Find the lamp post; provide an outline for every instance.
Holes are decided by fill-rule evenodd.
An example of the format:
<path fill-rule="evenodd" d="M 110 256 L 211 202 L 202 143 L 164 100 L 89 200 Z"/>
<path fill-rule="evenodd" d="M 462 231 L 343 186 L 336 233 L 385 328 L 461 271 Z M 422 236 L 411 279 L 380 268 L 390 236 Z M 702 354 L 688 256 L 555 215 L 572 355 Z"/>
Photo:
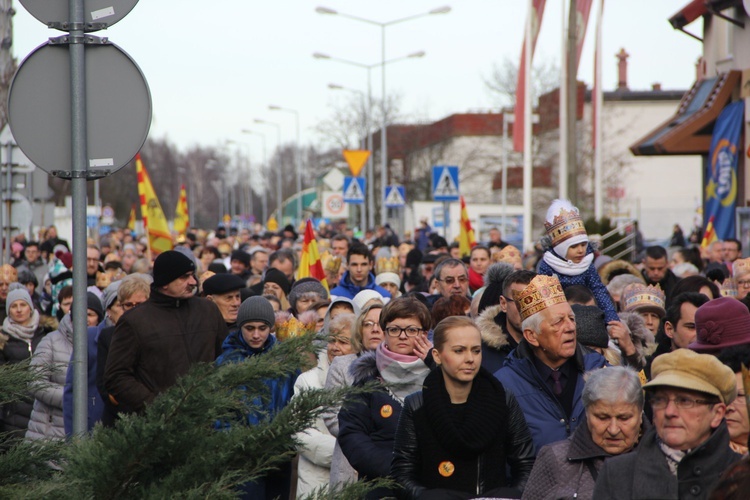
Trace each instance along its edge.
<path fill-rule="evenodd" d="M 387 124 L 386 111 L 386 77 L 385 66 L 386 62 L 385 39 L 386 28 L 392 25 L 436 14 L 444 14 L 450 12 L 451 7 L 447 6 L 443 6 L 426 12 L 405 17 L 385 22 L 380 22 L 344 13 L 325 7 L 317 7 L 316 12 L 320 14 L 336 15 L 357 21 L 377 26 L 381 28 L 381 59 L 382 67 L 381 71 L 382 99 L 381 144 L 381 179 L 382 189 L 385 189 L 387 181 L 387 133 L 386 128 Z M 381 205 L 381 224 L 385 224 L 387 216 L 387 209 L 384 202 Z"/>
<path fill-rule="evenodd" d="M 240 148 L 244 147 L 248 166 L 246 176 L 240 176 L 238 184 L 241 194 L 239 197 L 240 209 L 240 214 L 242 215 L 246 214 L 250 215 L 253 210 L 253 194 L 252 183 L 248 183 L 248 178 L 252 178 L 252 168 L 250 160 L 250 146 L 246 143 L 229 139 L 226 144 L 232 144 Z M 239 154 L 237 160 L 237 169 L 238 175 L 241 170 L 239 159 Z"/>
<path fill-rule="evenodd" d="M 278 223 L 281 224 L 283 216 L 283 212 L 282 175 L 281 161 L 279 155 L 279 163 L 277 171 L 277 191 L 278 203 L 277 207 L 278 213 Z M 259 119 L 255 119 L 254 122 L 260 124 L 271 126 L 276 128 L 277 134 L 277 150 L 280 151 L 281 141 L 281 128 L 279 124 Z"/>
<path fill-rule="evenodd" d="M 367 105 L 366 128 L 368 132 L 367 143 L 367 149 L 372 153 L 373 149 L 373 144 L 372 127 L 370 122 L 372 115 L 371 69 L 378 66 L 383 66 L 411 58 L 420 58 L 426 55 L 425 51 L 419 51 L 375 64 L 365 64 L 335 57 L 325 54 L 317 52 L 313 54 L 313 58 L 320 59 L 330 60 L 341 63 L 367 69 Z M 374 220 L 375 216 L 374 201 L 373 159 L 371 154 L 368 159 L 367 168 L 368 198 L 368 219 L 369 227 L 373 228 L 375 224 Z M 334 89 L 345 89 L 344 87 L 333 84 L 329 84 L 329 88 Z M 347 89 L 357 92 L 362 93 L 353 89 Z"/>
<path fill-rule="evenodd" d="M 268 158 L 267 160 L 266 138 L 265 134 L 255 131 L 247 129 L 242 129 L 241 133 L 249 135 L 255 135 L 259 136 L 262 140 L 263 150 L 263 164 L 267 166 Z M 268 207 L 267 190 L 264 185 L 261 190 L 262 196 L 262 216 L 263 226 L 266 222 L 268 217 Z M 264 182 L 265 185 L 265 178 L 263 178 Z"/>
<path fill-rule="evenodd" d="M 295 152 L 296 177 L 297 203 L 297 216 L 296 221 L 298 225 L 302 217 L 302 179 L 301 156 L 300 129 L 299 112 L 296 110 L 282 107 L 275 105 L 269 105 L 269 110 L 282 111 L 295 114 L 296 132 L 296 138 L 297 148 Z"/>

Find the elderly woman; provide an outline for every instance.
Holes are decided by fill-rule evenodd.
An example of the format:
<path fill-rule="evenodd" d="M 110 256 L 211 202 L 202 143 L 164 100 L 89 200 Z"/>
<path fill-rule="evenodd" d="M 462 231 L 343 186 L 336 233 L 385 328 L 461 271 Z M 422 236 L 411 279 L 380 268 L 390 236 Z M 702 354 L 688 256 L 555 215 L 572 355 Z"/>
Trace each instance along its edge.
<path fill-rule="evenodd" d="M 330 433 L 323 420 L 322 416 L 319 416 L 312 427 L 297 435 L 300 444 L 298 448 L 299 455 L 297 487 L 296 494 L 299 499 L 311 494 L 314 490 L 328 484 L 330 475 L 330 469 L 336 438 Z M 331 320 L 328 326 L 328 340 L 327 349 L 320 353 L 316 366 L 300 375 L 294 385 L 294 396 L 305 390 L 320 389 L 324 387 L 330 364 L 337 357 L 352 354 L 352 332 L 356 318 L 354 314 L 345 313 L 337 316 Z"/>
<path fill-rule="evenodd" d="M 472 498 L 476 496 L 488 497 L 519 498 L 534 463 L 534 445 L 522 411 L 512 393 L 505 390 L 499 381 L 481 367 L 482 341 L 479 329 L 470 318 L 456 316 L 444 319 L 435 327 L 432 354 L 437 366 L 426 376 L 423 389 L 406 397 L 395 437 L 391 474 L 406 491 L 406 496 L 411 499 L 434 498 Z"/>
<path fill-rule="evenodd" d="M 522 498 L 536 500 L 566 498 L 592 499 L 598 472 L 606 458 L 629 452 L 636 446 L 642 431 L 642 412 L 644 399 L 640 381 L 635 371 L 625 367 L 607 367 L 589 373 L 582 395 L 586 416 L 586 425 L 579 426 L 570 438 L 543 447 L 538 455 Z"/>
<path fill-rule="evenodd" d="M 356 396 L 340 410 L 338 442 L 347 459 L 361 477 L 372 479 L 389 476 L 395 435 L 404 399 L 408 395 L 420 389 L 430 369 L 423 360 L 428 349 L 426 335 L 431 326 L 431 318 L 427 307 L 414 297 L 401 297 L 390 302 L 384 307 L 380 317 L 380 327 L 386 334 L 385 339 L 374 351 L 361 355 L 351 366 L 354 387 L 370 383 L 389 384 L 367 393 Z M 368 498 L 381 498 L 393 493 L 379 489 L 369 493 Z"/>

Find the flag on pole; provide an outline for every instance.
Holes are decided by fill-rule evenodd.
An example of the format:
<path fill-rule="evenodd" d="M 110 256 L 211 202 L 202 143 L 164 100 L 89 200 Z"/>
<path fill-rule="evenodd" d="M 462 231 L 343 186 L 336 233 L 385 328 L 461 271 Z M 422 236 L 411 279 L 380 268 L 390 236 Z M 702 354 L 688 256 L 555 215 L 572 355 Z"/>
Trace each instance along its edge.
<path fill-rule="evenodd" d="M 525 119 L 524 114 L 525 84 L 527 75 L 525 73 L 526 45 L 524 41 L 518 72 L 514 113 L 515 119 L 513 127 L 513 150 L 519 152 L 523 152 L 524 138 L 524 123 Z M 546 0 L 533 0 L 532 39 L 531 59 L 533 62 L 533 56 L 543 15 Z"/>
<path fill-rule="evenodd" d="M 136 228 L 136 207 L 134 203 L 131 207 L 131 209 L 128 222 L 127 227 L 131 232 L 135 232 Z"/>
<path fill-rule="evenodd" d="M 185 185 L 183 184 L 181 187 L 176 209 L 175 213 L 174 226 L 175 232 L 181 235 L 184 235 L 189 227 L 189 217 L 188 204 Z"/>
<path fill-rule="evenodd" d="M 701 248 L 705 249 L 711 244 L 717 240 L 716 233 L 714 229 L 714 221 L 715 217 L 712 215 L 709 219 L 706 228 L 701 244 Z"/>
<path fill-rule="evenodd" d="M 577 48 L 576 69 L 577 69 L 580 63 L 583 45 L 584 44 L 588 21 L 593 3 L 594 0 L 576 0 L 576 7 L 577 21 L 576 26 L 577 30 L 576 37 Z"/>
<path fill-rule="evenodd" d="M 153 258 L 165 251 L 172 250 L 173 246 L 172 240 L 167 221 L 152 184 L 149 176 L 143 164 L 140 154 L 136 154 L 136 165 L 141 212 L 145 232 L 148 236 L 149 247 Z"/>
<path fill-rule="evenodd" d="M 600 117 L 598 113 L 602 96 L 600 90 L 601 66 L 602 62 L 599 54 L 602 35 L 602 24 L 604 0 L 600 1 L 597 19 L 594 60 L 594 74 L 592 94 L 592 148 L 597 149 L 597 133 L 600 126 L 599 121 Z M 580 57 L 580 49 L 579 51 L 579 59 Z"/>
<path fill-rule="evenodd" d="M 472 248 L 477 244 L 472 226 L 468 216 L 465 201 L 462 195 L 460 199 L 461 212 L 460 217 L 460 225 L 459 244 L 460 252 L 462 257 L 470 255 Z"/>
<path fill-rule="evenodd" d="M 298 271 L 298 279 L 306 277 L 312 277 L 318 279 L 327 290 L 329 289 L 319 253 L 318 248 L 313 229 L 311 220 L 308 219 L 306 225 L 300 263 Z"/>

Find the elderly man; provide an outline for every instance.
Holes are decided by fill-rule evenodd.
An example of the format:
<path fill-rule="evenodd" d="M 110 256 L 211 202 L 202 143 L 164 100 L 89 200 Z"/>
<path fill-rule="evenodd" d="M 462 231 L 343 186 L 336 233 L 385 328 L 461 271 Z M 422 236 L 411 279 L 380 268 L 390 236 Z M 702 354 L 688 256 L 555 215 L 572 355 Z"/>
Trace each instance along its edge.
<path fill-rule="evenodd" d="M 505 387 L 514 393 L 523 411 L 537 450 L 547 444 L 568 438 L 583 420 L 584 412 L 581 396 L 584 384 L 583 374 L 587 371 L 605 366 L 606 362 L 598 353 L 587 351 L 577 344 L 575 316 L 565 297 L 563 289 L 558 279 L 554 276 L 538 275 L 520 291 L 513 291 L 513 298 L 520 314 L 523 337 L 518 346 L 506 359 L 504 367 L 494 374 Z"/>
<path fill-rule="evenodd" d="M 468 270 L 465 264 L 461 260 L 450 258 L 439 263 L 435 269 L 436 282 L 436 286 L 439 296 L 444 297 L 449 297 L 452 295 L 468 296 L 469 282 Z"/>
<path fill-rule="evenodd" d="M 137 312 L 123 314 L 116 326 L 105 370 L 105 386 L 111 400 L 116 401 L 122 411 L 139 412 L 159 394 L 170 387 L 197 362 L 213 362 L 221 352 L 221 345 L 227 334 L 226 323 L 218 308 L 204 298 L 194 297 L 197 282 L 195 276 L 196 267 L 193 260 L 178 251 L 168 251 L 159 255 L 154 262 L 153 274 L 154 278 L 149 299 L 138 307 Z"/>
<path fill-rule="evenodd" d="M 226 324 L 229 331 L 235 330 L 237 316 L 241 302 L 241 295 L 240 290 L 246 287 L 245 281 L 235 274 L 221 273 L 213 276 L 205 280 L 203 284 L 203 295 L 217 306 Z"/>
<path fill-rule="evenodd" d="M 725 469 L 742 457 L 729 449 L 730 438 L 724 418 L 727 407 L 737 396 L 736 380 L 733 371 L 712 355 L 696 353 L 685 348 L 657 357 L 652 366 L 653 380 L 644 385 L 653 411 L 653 427 L 643 436 L 637 449 L 632 453 L 608 459 L 599 474 L 593 498 L 600 499 L 707 499 Z"/>

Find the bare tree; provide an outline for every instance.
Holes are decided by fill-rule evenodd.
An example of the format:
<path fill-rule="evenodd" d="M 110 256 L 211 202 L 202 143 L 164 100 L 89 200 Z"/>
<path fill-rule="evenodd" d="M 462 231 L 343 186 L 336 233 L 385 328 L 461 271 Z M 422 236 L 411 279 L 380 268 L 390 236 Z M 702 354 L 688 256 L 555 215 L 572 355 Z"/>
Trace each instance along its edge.
<path fill-rule="evenodd" d="M 483 77 L 483 81 L 495 104 L 499 107 L 507 107 L 515 105 L 518 73 L 518 64 L 506 57 L 502 62 L 493 64 L 490 74 Z M 542 59 L 537 56 L 532 68 L 532 104 L 536 104 L 540 96 L 558 87 L 560 80 L 560 67 L 554 59 Z"/>

